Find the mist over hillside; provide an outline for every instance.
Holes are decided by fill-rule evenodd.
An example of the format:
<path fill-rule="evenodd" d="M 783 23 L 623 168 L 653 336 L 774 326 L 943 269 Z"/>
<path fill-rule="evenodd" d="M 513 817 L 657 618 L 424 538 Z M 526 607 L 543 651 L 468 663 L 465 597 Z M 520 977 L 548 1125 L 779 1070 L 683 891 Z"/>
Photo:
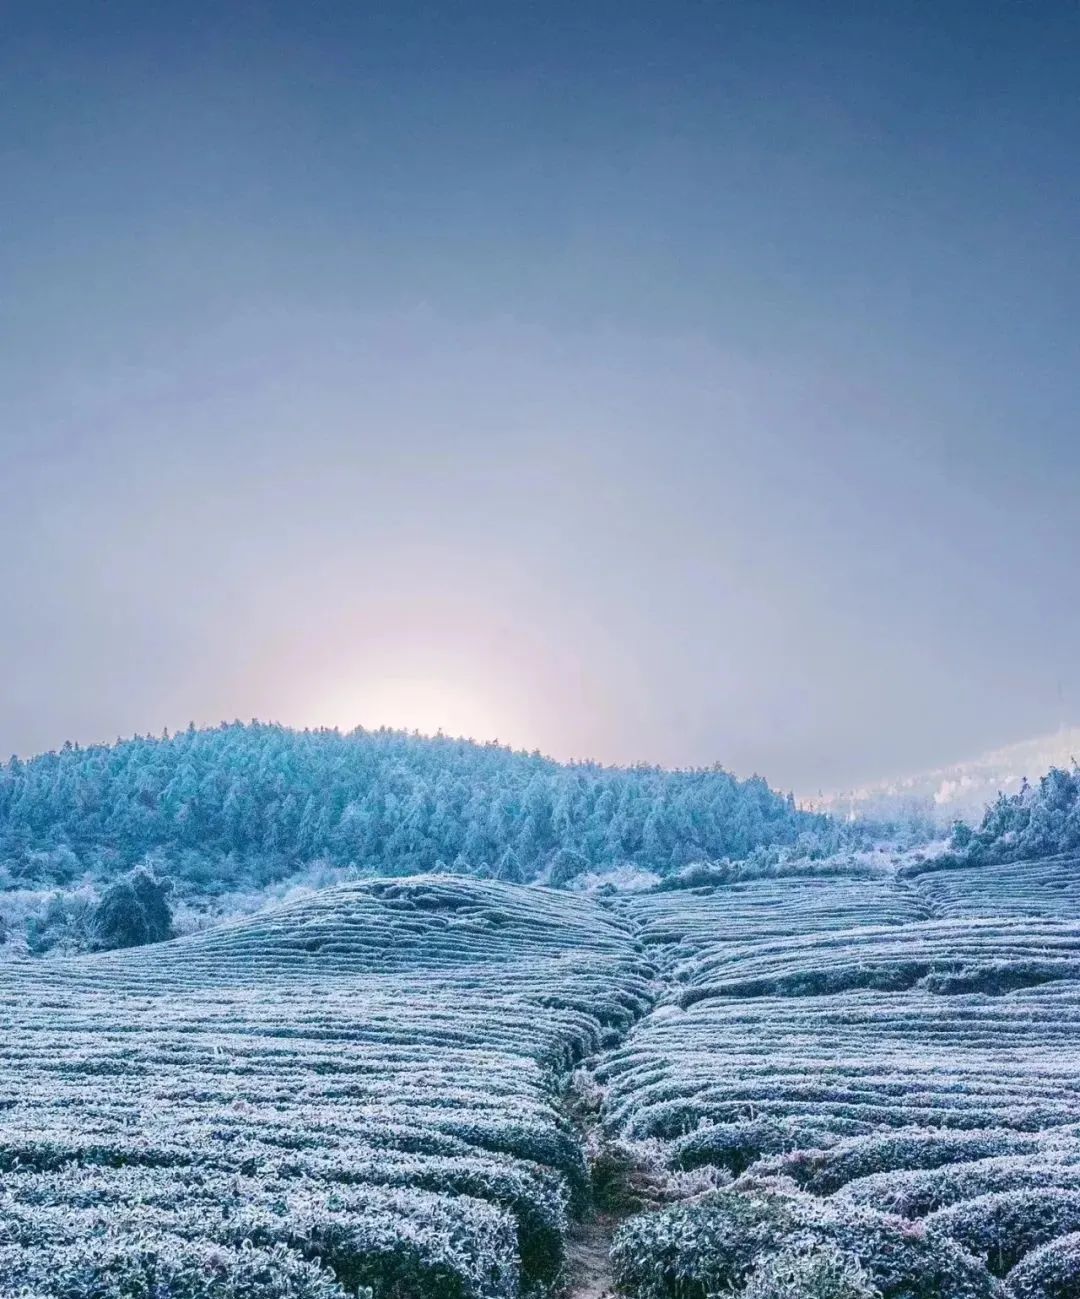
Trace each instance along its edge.
<path fill-rule="evenodd" d="M 1024 780 L 1035 781 L 1053 767 L 1070 767 L 1074 755 L 1080 755 L 1080 727 L 1062 727 L 1058 731 L 995 749 L 971 759 L 922 771 L 902 778 L 871 783 L 853 790 L 822 794 L 807 801 L 816 809 L 842 819 L 861 817 L 884 819 L 920 816 L 943 828 L 957 819 L 977 820 L 999 793 L 1010 795 L 1019 791 Z"/>

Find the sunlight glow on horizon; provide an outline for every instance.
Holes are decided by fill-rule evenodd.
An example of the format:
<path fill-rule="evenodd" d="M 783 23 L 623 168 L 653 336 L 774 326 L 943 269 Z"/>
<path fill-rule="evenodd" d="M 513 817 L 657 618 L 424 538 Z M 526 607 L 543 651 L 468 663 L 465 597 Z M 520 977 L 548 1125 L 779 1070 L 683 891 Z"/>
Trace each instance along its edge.
<path fill-rule="evenodd" d="M 505 715 L 501 716 L 495 705 L 461 683 L 434 677 L 401 674 L 397 676 L 379 676 L 364 684 L 356 684 L 326 695 L 312 710 L 309 725 L 335 727 L 346 733 L 360 727 L 366 730 L 385 728 L 434 736 L 440 733 L 451 738 L 473 739 L 480 743 L 495 740 L 521 748 L 521 735 L 509 736 Z"/>
<path fill-rule="evenodd" d="M 433 5 L 113 5 L 5 5 L 0 136 L 7 187 L 0 271 L 12 307 L 0 321 L 0 533 L 6 557 L 0 680 L 0 755 L 255 716 L 297 727 L 399 727 L 500 742 L 570 760 L 760 772 L 778 789 L 841 791 L 943 766 L 1078 717 L 1080 439 L 1075 430 L 1080 101 L 1076 94 L 1077 5 L 944 5 L 929 25 L 899 6 L 701 5 L 479 5 L 464 19 Z"/>

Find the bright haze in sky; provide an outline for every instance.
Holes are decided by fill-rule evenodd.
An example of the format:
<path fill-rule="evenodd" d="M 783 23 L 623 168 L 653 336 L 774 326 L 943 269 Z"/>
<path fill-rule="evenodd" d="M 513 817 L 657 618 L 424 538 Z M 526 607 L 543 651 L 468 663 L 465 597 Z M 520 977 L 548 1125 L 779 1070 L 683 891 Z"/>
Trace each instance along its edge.
<path fill-rule="evenodd" d="M 1080 367 L 1080 7 L 1066 2 L 846 3 L 753 0 L 421 3 L 10 0 L 0 24 L 0 546 L 0 750 L 23 752 L 232 717 L 445 729 L 571 757 L 723 765 L 807 793 L 941 764 L 1080 718 L 1080 431 L 1076 385 Z"/>

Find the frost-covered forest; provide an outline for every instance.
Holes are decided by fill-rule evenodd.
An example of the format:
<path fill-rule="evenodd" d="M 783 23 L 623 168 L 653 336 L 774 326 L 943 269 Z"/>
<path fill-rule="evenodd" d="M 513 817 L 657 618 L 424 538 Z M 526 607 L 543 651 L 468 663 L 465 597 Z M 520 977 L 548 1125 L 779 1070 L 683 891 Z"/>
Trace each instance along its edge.
<path fill-rule="evenodd" d="M 804 854 L 835 847 L 839 832 L 827 818 L 802 811 L 758 777 L 741 781 L 719 768 L 687 771 L 560 763 L 500 746 L 390 731 L 296 731 L 273 725 L 232 725 L 86 748 L 71 745 L 25 762 L 14 757 L 0 769 L 0 934 L 27 935 L 32 950 L 91 945 L 101 891 L 141 864 L 171 885 L 174 905 L 223 913 L 261 905 L 287 882 L 329 883 L 347 876 L 450 872 L 521 883 L 541 879 L 559 887 L 598 867 L 639 866 L 662 877 L 693 861 L 745 858 L 758 849 L 798 848 Z"/>
<path fill-rule="evenodd" d="M 761 844 L 792 843 L 801 833 L 825 829 L 826 818 L 799 811 L 758 777 L 741 782 L 721 769 L 675 772 L 646 767 L 619 769 L 589 764 L 567 765 L 500 746 L 390 731 L 294 731 L 278 726 L 236 724 L 90 748 L 70 747 L 24 762 L 14 758 L 0 769 L 0 857 L 8 871 L 63 884 L 83 869 L 126 868 L 153 851 L 196 879 L 203 872 L 263 875 L 315 860 L 403 873 L 432 870 L 461 860 L 470 867 L 532 879 L 551 867 L 559 851 L 578 854 L 582 867 L 608 861 L 637 862 L 661 873 L 699 858 L 744 857 Z"/>
<path fill-rule="evenodd" d="M 496 745 L 388 731 L 295 731 L 275 725 L 235 724 L 85 748 L 73 745 L 26 761 L 14 758 L 0 767 L 0 954 L 91 950 L 154 941 L 255 910 L 296 893 L 355 878 L 430 873 L 576 886 L 601 876 L 683 889 L 774 875 L 856 871 L 853 854 L 887 834 L 916 846 L 933 832 L 919 816 L 905 823 L 840 822 L 803 810 L 757 777 L 741 781 L 720 768 L 684 771 L 561 763 Z M 936 870 L 1047 856 L 1080 848 L 1080 775 L 1054 768 L 1037 783 L 993 802 L 976 828 L 957 823 L 947 852 L 934 859 Z"/>

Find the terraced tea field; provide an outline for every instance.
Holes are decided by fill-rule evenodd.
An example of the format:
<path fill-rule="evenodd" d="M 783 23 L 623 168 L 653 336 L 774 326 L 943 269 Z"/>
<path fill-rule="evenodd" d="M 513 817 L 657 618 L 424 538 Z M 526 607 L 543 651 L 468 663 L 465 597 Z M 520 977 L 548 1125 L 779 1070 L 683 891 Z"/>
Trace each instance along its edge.
<path fill-rule="evenodd" d="M 819 876 L 759 879 L 717 887 L 654 893 L 635 898 L 629 913 L 641 940 L 669 960 L 727 942 L 749 943 L 768 939 L 871 924 L 894 925 L 930 918 L 935 914 L 931 904 L 913 889 L 898 885 L 893 876 L 884 872 L 871 877 Z"/>
<path fill-rule="evenodd" d="M 1080 919 L 1052 899 L 1070 896 L 1064 862 L 893 875 L 780 878 L 595 901 L 543 889 L 431 877 L 350 885 L 197 937 L 126 953 L 6 967 L 0 975 L 0 1295 L 42 1299 L 515 1299 L 559 1293 L 598 1296 L 608 1283 L 632 1299 L 703 1299 L 745 1289 L 749 1298 L 830 1296 L 836 1299 L 1076 1299 L 1080 1294 Z M 592 1229 L 588 1282 L 564 1266 L 574 1219 L 585 1216 L 600 1173 L 625 1179 L 623 1206 Z M 596 1127 L 582 1130 L 581 1096 L 588 1095 Z M 595 1261 L 611 1244 L 611 1272 Z"/>
<path fill-rule="evenodd" d="M 989 915 L 1042 916 L 1058 919 L 1080 919 L 1080 859 L 1070 853 L 1040 861 L 969 867 L 919 874 L 911 882 L 937 914 L 954 917 Z"/>
<path fill-rule="evenodd" d="M 378 1295 L 508 1298 L 557 1276 L 568 1214 L 584 1197 L 587 1174 L 582 1152 L 559 1109 L 557 1081 L 574 1062 L 622 1034 L 647 1007 L 651 991 L 623 923 L 563 893 L 454 881 L 418 880 L 337 888 L 262 918 L 154 949 L 4 970 L 0 982 L 4 1034 L 0 1055 L 0 1294 L 66 1295 L 344 1296 L 375 1285 Z"/>
<path fill-rule="evenodd" d="M 614 1243 L 614 1277 L 637 1299 L 701 1297 L 746 1284 L 749 1293 L 863 1291 L 893 1298 L 943 1294 L 1080 1295 L 1072 1233 L 1080 1231 L 1080 923 L 1055 919 L 1047 896 L 1059 871 L 1039 865 L 1025 882 L 1018 866 L 1006 875 L 1001 918 L 993 912 L 994 889 L 982 887 L 979 918 L 925 918 L 966 912 L 954 901 L 961 889 L 943 871 L 922 881 L 789 881 L 791 893 L 775 922 L 763 922 L 758 897 L 783 882 L 694 897 L 676 893 L 633 901 L 642 939 L 662 942 L 672 956 L 658 1007 L 597 1065 L 607 1131 L 646 1164 L 657 1160 L 673 1172 L 707 1169 L 728 1188 L 637 1216 L 624 1225 Z"/>

